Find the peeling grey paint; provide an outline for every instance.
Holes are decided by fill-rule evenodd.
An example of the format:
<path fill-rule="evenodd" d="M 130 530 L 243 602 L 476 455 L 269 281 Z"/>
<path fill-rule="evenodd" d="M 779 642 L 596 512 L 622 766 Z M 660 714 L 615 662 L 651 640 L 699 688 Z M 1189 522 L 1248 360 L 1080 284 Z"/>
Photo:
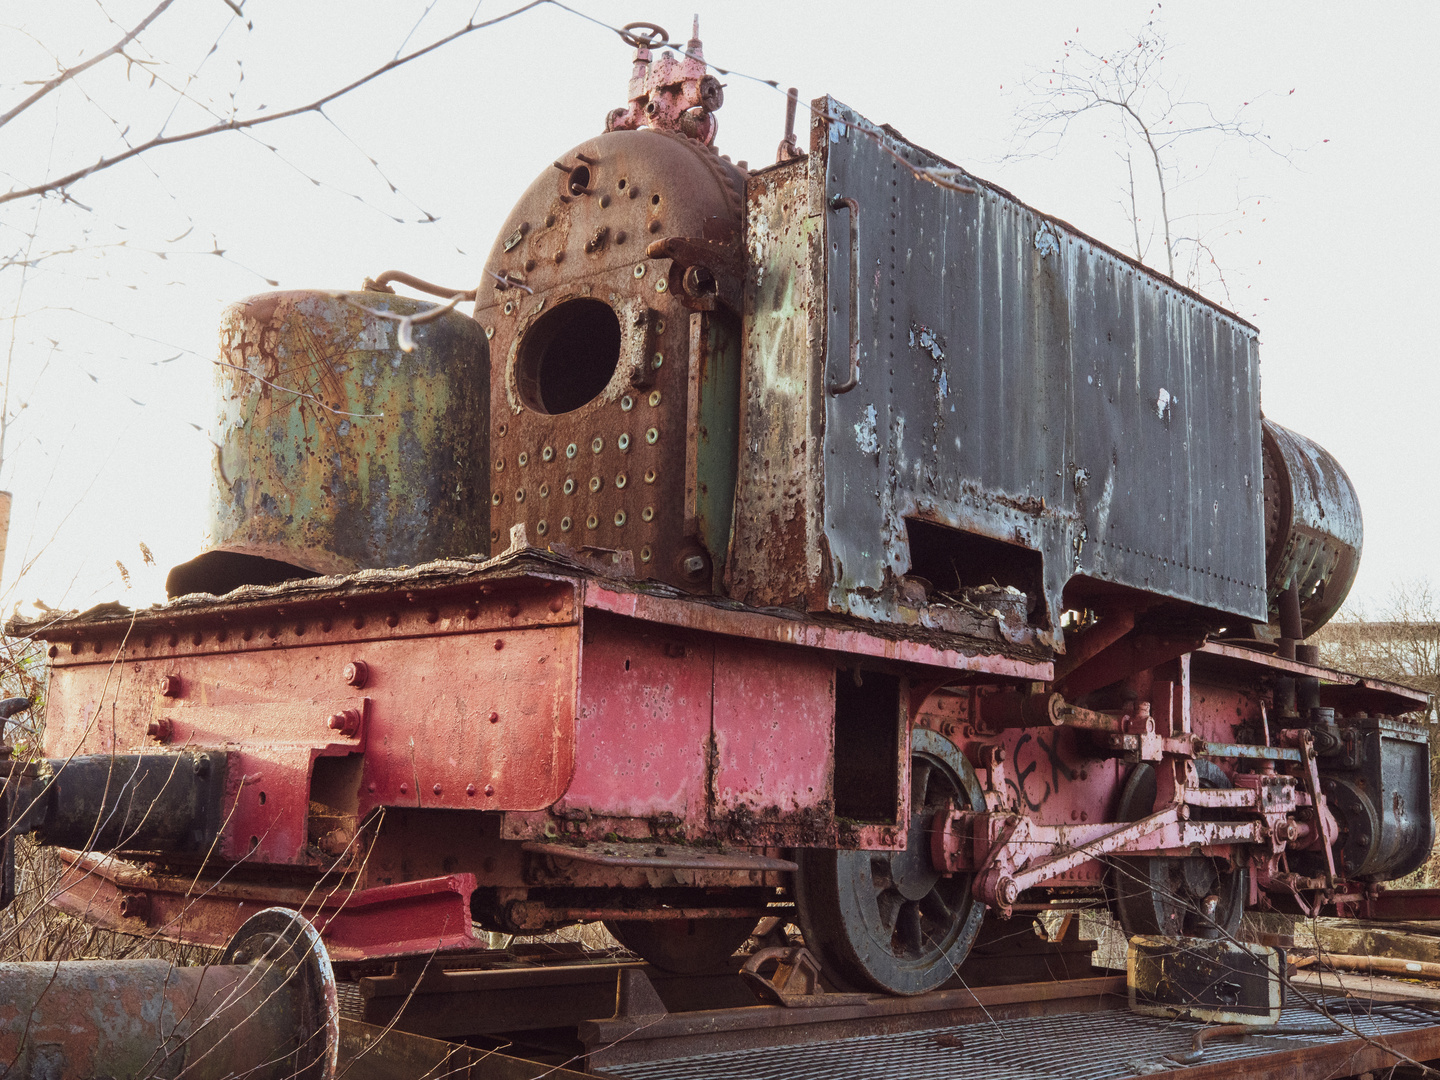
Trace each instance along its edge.
<path fill-rule="evenodd" d="M 879 450 L 879 441 L 877 427 L 877 414 L 874 405 L 866 405 L 861 419 L 853 426 L 856 438 L 856 443 L 862 453 L 867 454 L 876 454 Z"/>

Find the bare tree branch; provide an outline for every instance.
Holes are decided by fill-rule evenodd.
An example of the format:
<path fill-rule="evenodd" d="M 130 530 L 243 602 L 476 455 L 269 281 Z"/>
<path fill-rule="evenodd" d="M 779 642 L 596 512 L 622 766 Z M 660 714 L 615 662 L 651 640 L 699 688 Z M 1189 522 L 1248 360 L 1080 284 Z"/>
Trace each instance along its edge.
<path fill-rule="evenodd" d="M 62 191 L 72 184 L 157 148 L 193 140 L 230 131 L 241 131 L 310 113 L 319 113 L 327 105 L 393 70 L 438 49 L 475 31 L 495 25 L 537 7 L 554 2 L 554 0 L 532 0 L 522 6 L 495 18 L 481 22 L 471 21 L 456 31 L 424 47 L 384 64 L 358 79 L 305 105 L 266 115 L 226 121 L 175 135 L 157 136 L 108 158 L 103 157 L 91 165 L 54 179 L 22 189 L 15 189 L 0 195 L 0 204 Z"/>
<path fill-rule="evenodd" d="M 121 38 L 114 46 L 75 66 L 66 69 L 43 85 L 23 101 L 7 112 L 0 116 L 0 128 L 57 88 L 97 64 L 112 56 L 121 54 L 123 49 L 172 4 L 175 0 L 162 0 L 143 20 Z"/>
<path fill-rule="evenodd" d="M 1116 138 L 1127 148 L 1121 155 L 1127 167 L 1121 194 L 1138 256 L 1144 262 L 1148 246 L 1141 241 L 1142 204 L 1152 203 L 1165 244 L 1164 271 L 1176 279 L 1178 257 L 1187 247 L 1204 246 L 1204 254 L 1192 249 L 1186 284 L 1197 288 L 1200 267 L 1220 267 L 1198 230 L 1180 230 L 1179 223 L 1201 215 L 1180 212 L 1173 203 L 1176 191 L 1205 173 L 1201 163 L 1181 170 L 1182 152 L 1192 161 L 1210 145 L 1209 165 L 1224 146 L 1236 144 L 1262 148 L 1288 161 L 1288 152 L 1277 149 L 1260 127 L 1245 120 L 1248 101 L 1229 115 L 1219 115 L 1209 104 L 1186 97 L 1173 78 L 1167 78 L 1162 69 L 1167 50 L 1166 40 L 1153 21 L 1144 26 L 1130 45 L 1104 56 L 1072 40 L 1064 43 L 1065 55 L 1052 69 L 1034 74 L 1024 82 L 1030 98 L 1017 112 L 1015 133 L 1018 149 L 1006 156 L 1010 160 L 1052 156 L 1073 137 L 1074 124 L 1086 117 L 1102 125 L 1101 138 Z M 1131 140 L 1142 142 L 1155 176 L 1154 192 L 1148 195 L 1136 183 Z"/>

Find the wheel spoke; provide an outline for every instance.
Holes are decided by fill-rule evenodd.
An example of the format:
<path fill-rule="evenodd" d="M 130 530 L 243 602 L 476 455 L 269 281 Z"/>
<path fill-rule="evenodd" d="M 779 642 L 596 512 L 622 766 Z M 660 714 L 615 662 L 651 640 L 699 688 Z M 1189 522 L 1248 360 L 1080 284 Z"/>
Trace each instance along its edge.
<path fill-rule="evenodd" d="M 919 901 L 920 910 L 935 923 L 939 924 L 942 930 L 953 920 L 953 914 L 937 887 L 930 892 Z"/>
<path fill-rule="evenodd" d="M 1216 891 L 1219 880 L 1219 874 L 1213 860 L 1208 858 L 1191 858 L 1183 860 L 1183 883 L 1185 892 L 1191 897 L 1198 899 Z"/>
<path fill-rule="evenodd" d="M 872 885 L 878 890 L 890 889 L 893 883 L 889 854 L 878 854 L 872 856 L 870 861 Z"/>
<path fill-rule="evenodd" d="M 923 943 L 919 902 L 907 902 L 900 908 L 896 924 L 896 935 L 902 947 L 914 953 L 920 953 Z"/>
<path fill-rule="evenodd" d="M 893 936 L 896 931 L 896 926 L 904 901 L 898 892 L 886 891 L 877 896 L 877 905 L 881 929 L 887 934 Z"/>
<path fill-rule="evenodd" d="M 912 791 L 911 800 L 912 812 L 917 812 L 926 805 L 926 800 L 932 772 L 932 766 L 925 758 L 915 757 L 912 761 Z"/>

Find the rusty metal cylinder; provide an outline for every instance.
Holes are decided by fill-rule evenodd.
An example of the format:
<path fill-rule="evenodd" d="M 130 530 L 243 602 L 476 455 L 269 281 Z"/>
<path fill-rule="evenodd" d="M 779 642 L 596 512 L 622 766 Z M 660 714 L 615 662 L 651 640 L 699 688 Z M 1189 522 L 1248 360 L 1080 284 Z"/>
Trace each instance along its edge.
<path fill-rule="evenodd" d="M 218 412 L 207 552 L 171 571 L 168 593 L 224 592 L 240 584 L 269 584 L 295 577 L 419 563 L 489 550 L 488 418 L 489 414 L 489 355 L 486 338 L 474 320 L 451 310 L 422 322 L 401 323 L 439 308 L 439 303 L 378 292 L 291 291 L 262 294 L 230 306 L 222 317 L 216 380 Z"/>
<path fill-rule="evenodd" d="M 1336 459 L 1318 444 L 1267 419 L 1263 421 L 1262 448 L 1268 591 L 1273 621 L 1285 618 L 1285 592 L 1293 586 L 1299 601 L 1300 637 L 1307 637 L 1330 620 L 1343 603 L 1356 577 L 1363 541 L 1363 524 L 1358 496 L 1351 481 Z M 1287 637 L 1295 637 L 1294 612 L 1290 611 Z"/>
<path fill-rule="evenodd" d="M 28 962 L 0 964 L 0 1056 L 5 1076 L 35 1078 L 171 1078 L 183 1075 L 188 1080 L 244 1076 L 252 1080 L 331 1080 L 339 1047 L 334 980 L 318 936 L 306 921 L 288 911 L 269 909 L 248 920 L 228 949 L 223 964 L 186 967 L 162 960 Z"/>

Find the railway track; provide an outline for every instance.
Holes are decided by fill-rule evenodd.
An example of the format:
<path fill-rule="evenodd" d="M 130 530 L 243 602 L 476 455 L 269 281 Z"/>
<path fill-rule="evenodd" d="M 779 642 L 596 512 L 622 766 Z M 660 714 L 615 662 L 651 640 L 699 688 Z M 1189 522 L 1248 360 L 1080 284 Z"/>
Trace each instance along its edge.
<path fill-rule="evenodd" d="M 789 1004 L 764 1004 L 743 975 L 733 970 L 693 976 L 668 975 L 640 962 L 563 948 L 475 955 L 460 964 L 412 962 L 383 971 L 341 970 L 342 1066 L 352 1078 L 467 1076 L 515 1080 L 594 1075 L 630 1080 L 819 1080 L 894 1077 L 957 1080 L 1003 1077 L 1102 1080 L 1182 1070 L 1187 1077 L 1301 1080 L 1421 1073 L 1415 1063 L 1440 1059 L 1440 1005 L 1375 992 L 1349 997 L 1338 980 L 1293 986 L 1277 1027 L 1243 1035 L 1223 1027 L 1136 1015 L 1128 1010 L 1125 976 L 1106 973 L 990 985 L 958 985 L 913 997 L 819 993 L 799 996 Z"/>
<path fill-rule="evenodd" d="M 1131 939 L 1131 978 L 1091 966 L 1096 942 L 1080 938 L 1074 911 L 1055 920 L 988 920 L 974 953 L 938 990 L 912 996 L 836 991 L 810 951 L 771 932 L 754 949 L 692 974 L 668 973 L 626 953 L 553 943 L 364 960 L 333 959 L 313 925 L 295 912 L 272 907 L 249 918 L 214 963 L 186 967 L 159 960 L 30 962 L 0 966 L 0 1076 L 51 1080 L 180 1076 L 201 1080 L 437 1080 L 557 1080 L 585 1076 L 632 1080 L 992 1080 L 1110 1080 L 1184 1070 L 1186 1076 L 1262 1080 L 1330 1080 L 1438 1074 L 1423 1063 L 1440 1060 L 1440 992 L 1355 971 L 1357 957 L 1317 957 L 1289 966 L 1274 947 L 1262 950 L 1273 975 L 1256 980 L 1248 946 L 1196 939 Z M 1209 1016 L 1209 1022 L 1174 1017 L 1167 1001 Z M 1275 975 L 1285 972 L 1285 996 L 1276 995 Z"/>

